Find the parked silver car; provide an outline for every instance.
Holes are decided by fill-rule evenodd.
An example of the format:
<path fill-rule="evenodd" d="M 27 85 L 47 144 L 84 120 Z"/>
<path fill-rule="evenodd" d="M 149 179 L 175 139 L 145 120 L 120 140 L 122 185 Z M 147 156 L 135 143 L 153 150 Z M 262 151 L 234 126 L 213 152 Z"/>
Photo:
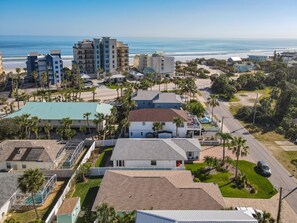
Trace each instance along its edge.
<path fill-rule="evenodd" d="M 259 161 L 257 164 L 258 168 L 260 169 L 261 173 L 262 174 L 266 176 L 271 176 L 271 170 L 269 166 L 263 161 Z"/>

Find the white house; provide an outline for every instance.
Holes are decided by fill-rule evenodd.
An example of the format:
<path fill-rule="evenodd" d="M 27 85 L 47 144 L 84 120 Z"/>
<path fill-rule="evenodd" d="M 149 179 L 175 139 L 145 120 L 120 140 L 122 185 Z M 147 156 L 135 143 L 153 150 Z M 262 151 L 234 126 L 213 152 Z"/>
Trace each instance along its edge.
<path fill-rule="evenodd" d="M 144 108 L 146 109 L 141 109 L 130 111 L 129 116 L 129 124 L 130 122 L 129 131 L 129 137 L 132 138 L 146 138 L 144 137 L 150 138 L 154 137 L 163 138 L 169 138 L 173 137 L 184 138 L 188 135 L 192 135 L 194 130 L 200 130 L 200 125 L 198 120 L 196 116 L 191 116 L 182 110 L 173 109 L 151 108 Z M 153 124 L 156 122 L 160 122 L 163 126 L 162 130 L 157 132 L 153 130 Z M 182 124 L 177 128 L 174 122 L 174 118 L 181 118 Z"/>
<path fill-rule="evenodd" d="M 227 63 L 230 65 L 234 64 L 235 63 L 241 62 L 243 60 L 239 57 L 231 57 L 227 59 Z"/>
<path fill-rule="evenodd" d="M 184 223 L 237 223 L 257 223 L 258 221 L 254 218 L 249 216 L 242 211 L 232 210 L 138 210 L 136 216 L 136 223 Z"/>
<path fill-rule="evenodd" d="M 111 159 L 114 167 L 135 168 L 168 168 L 170 169 L 184 166 L 184 161 L 191 160 L 198 160 L 200 155 L 201 147 L 198 139 L 183 139 L 179 138 L 171 139 L 130 139 L 124 138 L 118 139 L 112 154 Z"/>
<path fill-rule="evenodd" d="M 57 143 L 55 140 L 7 140 L 0 143 L 0 169 L 6 169 L 23 170 L 31 168 L 47 169 L 48 170 L 55 169 L 59 164 L 65 153 L 61 153 L 62 149 L 65 145 Z"/>

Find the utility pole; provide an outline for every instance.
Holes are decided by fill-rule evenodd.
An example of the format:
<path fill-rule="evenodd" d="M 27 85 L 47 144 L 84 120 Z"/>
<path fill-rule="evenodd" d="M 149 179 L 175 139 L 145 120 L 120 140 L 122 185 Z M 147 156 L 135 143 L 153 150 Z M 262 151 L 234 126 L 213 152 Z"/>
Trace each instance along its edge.
<path fill-rule="evenodd" d="M 282 187 L 280 187 L 279 194 L 279 200 L 278 209 L 277 218 L 276 222 L 279 223 L 280 223 L 281 211 L 282 197 Z"/>
<path fill-rule="evenodd" d="M 221 131 L 223 134 L 223 130 L 224 118 L 226 117 L 222 116 L 221 125 Z"/>
<path fill-rule="evenodd" d="M 258 92 L 256 95 L 256 100 L 254 104 L 254 111 L 253 120 L 253 124 L 255 124 L 256 112 L 256 106 L 258 102 Z"/>

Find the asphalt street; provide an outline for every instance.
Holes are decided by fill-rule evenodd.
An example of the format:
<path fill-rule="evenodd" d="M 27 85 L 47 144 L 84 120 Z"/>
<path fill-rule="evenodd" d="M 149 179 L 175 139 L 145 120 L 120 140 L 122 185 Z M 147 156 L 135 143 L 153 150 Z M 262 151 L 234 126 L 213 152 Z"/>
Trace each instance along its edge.
<path fill-rule="evenodd" d="M 220 106 L 214 108 L 214 114 L 221 120 L 224 116 L 224 124 L 227 129 L 235 136 L 240 136 L 246 139 L 249 147 L 249 153 L 252 159 L 256 162 L 262 160 L 266 162 L 270 167 L 272 172 L 271 178 L 270 176 L 269 179 L 274 186 L 278 189 L 283 186 L 283 197 L 287 195 L 291 191 L 297 187 L 297 180 L 278 162 L 268 150 L 257 140 L 240 124 L 240 122 L 234 119 L 228 108 L 224 103 L 225 102 L 220 102 Z M 297 214 L 297 189 L 285 198 L 285 199 Z M 209 93 L 207 88 L 203 89 L 200 89 L 203 99 L 207 100 Z"/>

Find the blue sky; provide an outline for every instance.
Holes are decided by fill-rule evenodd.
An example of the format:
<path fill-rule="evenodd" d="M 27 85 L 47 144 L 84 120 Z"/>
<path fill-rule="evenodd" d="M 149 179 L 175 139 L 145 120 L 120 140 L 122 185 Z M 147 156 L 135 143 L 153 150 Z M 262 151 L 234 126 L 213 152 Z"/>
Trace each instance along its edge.
<path fill-rule="evenodd" d="M 230 38 L 297 38 L 297 0 L 104 0 L 0 0 L 0 35 L 39 35 L 68 36 L 98 36 L 105 35 L 127 37 L 167 37 Z"/>

